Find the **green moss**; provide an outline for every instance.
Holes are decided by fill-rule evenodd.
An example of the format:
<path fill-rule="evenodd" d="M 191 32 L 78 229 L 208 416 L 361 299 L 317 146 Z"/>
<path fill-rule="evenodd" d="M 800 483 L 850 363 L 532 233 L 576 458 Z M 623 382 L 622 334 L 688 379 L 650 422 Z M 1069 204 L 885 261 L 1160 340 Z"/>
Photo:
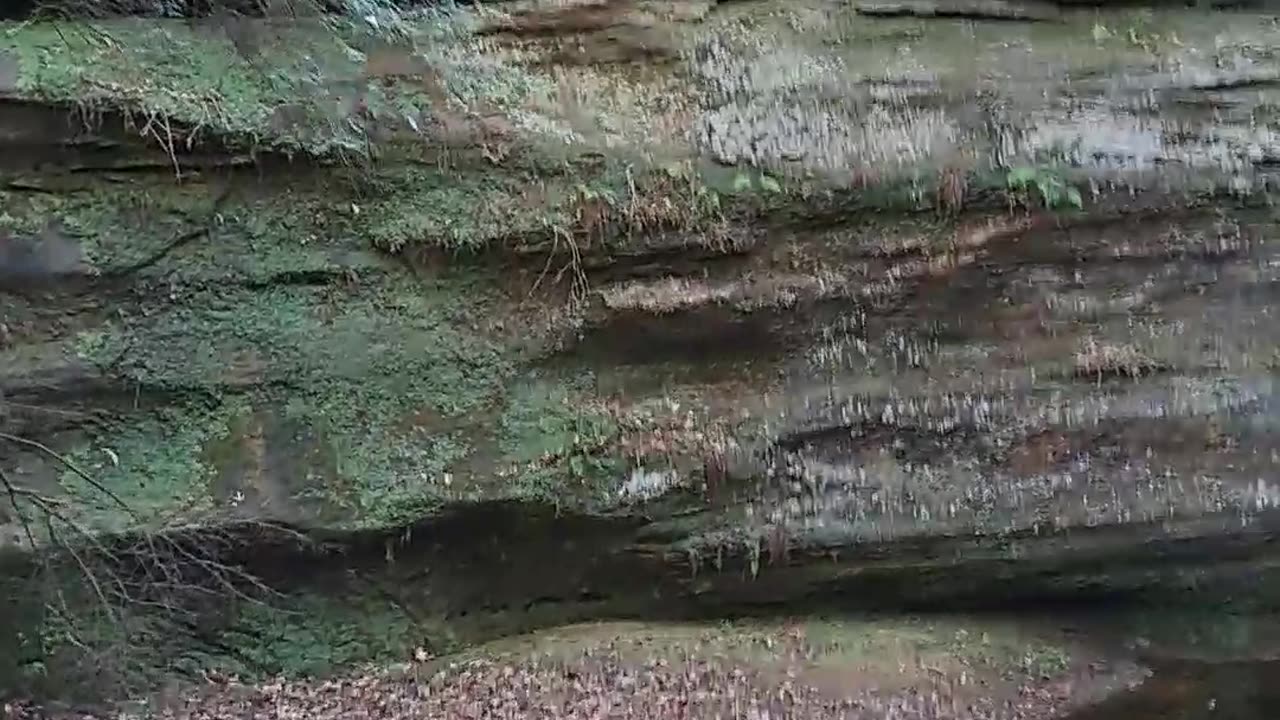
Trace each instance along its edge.
<path fill-rule="evenodd" d="M 83 526 L 103 532 L 117 532 L 132 529 L 139 525 L 150 527 L 179 524 L 205 517 L 216 508 L 208 489 L 212 469 L 201 459 L 204 445 L 225 432 L 226 419 L 242 409 L 243 404 L 227 403 L 211 411 L 194 405 L 163 408 L 153 414 L 128 420 L 96 430 L 67 453 L 67 457 L 98 485 L 110 489 L 130 510 L 122 508 L 77 473 L 69 469 L 62 470 L 60 484 L 75 500 L 71 505 Z"/>
<path fill-rule="evenodd" d="M 276 407 L 289 426 L 317 436 L 334 468 L 307 487 L 290 486 L 284 490 L 334 524 L 349 527 L 384 526 L 414 521 L 458 493 L 444 481 L 446 469 L 466 452 L 467 444 L 459 430 L 472 414 L 499 397 L 511 367 L 500 346 L 469 329 L 475 317 L 487 307 L 483 288 L 461 280 L 417 283 L 405 278 L 347 292 L 328 287 L 272 286 L 262 289 L 202 290 L 155 314 L 132 316 L 80 336 L 76 346 L 87 360 L 108 365 L 130 385 L 182 394 L 195 392 L 210 399 L 215 409 L 190 422 L 206 431 L 174 435 L 177 426 L 159 419 L 139 427 L 123 427 L 94 438 L 85 454 L 105 459 L 103 448 L 138 448 L 129 454 L 140 459 L 112 469 L 122 483 L 145 484 L 157 497 L 140 498 L 148 508 L 176 501 L 181 489 L 208 483 L 209 469 L 201 465 L 201 451 L 216 432 L 226 432 L 235 417 Z"/>
<path fill-rule="evenodd" d="M 213 27 L 200 32 L 183 23 L 162 23 L 141 19 L 119 19 L 88 26 L 68 27 L 62 24 L 34 23 L 4 28 L 2 48 L 18 59 L 18 90 L 29 96 L 52 102 L 118 107 L 156 115 L 185 125 L 213 127 L 230 135 L 258 136 L 269 130 L 274 106 L 284 97 L 304 95 L 304 87 L 326 63 L 344 63 L 331 36 L 304 28 L 276 30 L 284 35 L 276 45 L 279 55 L 262 66 L 278 69 L 263 72 L 239 53 L 228 35 Z M 316 57 L 316 69 L 307 74 L 304 58 Z M 353 73 L 349 59 L 343 71 Z M 167 132 L 162 123 L 157 132 Z"/>
<path fill-rule="evenodd" d="M 210 667 L 221 668 L 241 676 L 254 677 L 283 675 L 287 677 L 322 676 L 349 669 L 362 663 L 403 661 L 412 657 L 412 651 L 422 644 L 426 629 L 418 627 L 399 606 L 375 596 L 330 598 L 317 594 L 287 596 L 268 605 L 244 604 L 228 629 L 221 634 L 220 640 L 235 652 L 211 657 L 192 653 L 175 662 L 177 670 L 190 670 L 193 676 Z"/>
<path fill-rule="evenodd" d="M 468 312 L 478 312 L 477 288 L 469 284 L 441 281 L 418 284 L 405 277 L 382 285 L 341 290 L 329 287 L 271 286 L 260 290 L 239 288 L 197 290 L 145 315 L 122 319 L 109 338 L 94 337 L 82 345 L 93 350 L 84 360 L 115 363 L 114 369 L 130 381 L 156 389 L 200 389 L 209 391 L 277 383 L 305 386 L 321 382 L 344 381 L 383 385 L 399 394 L 430 402 L 446 415 L 462 411 L 492 393 L 502 363 L 497 346 L 465 329 Z"/>
<path fill-rule="evenodd" d="M 88 273 L 108 273 L 133 266 L 158 253 L 183 234 L 209 223 L 212 217 L 212 198 L 203 189 L 183 188 L 172 185 L 156 187 L 129 184 L 122 187 L 107 185 L 87 189 L 40 193 L 5 191 L 0 193 L 5 209 L 0 225 L 16 234 L 30 236 L 42 233 L 53 233 L 77 242 Z"/>
<path fill-rule="evenodd" d="M 135 18 L 115 18 L 93 22 L 36 22 L 0 24 L 0 52 L 17 67 L 15 95 L 48 102 L 96 109 L 119 109 L 137 114 L 137 130 L 162 148 L 180 151 L 204 131 L 236 146 L 276 148 L 319 156 L 364 157 L 371 149 L 369 127 L 421 132 L 424 114 L 445 98 L 488 111 L 520 107 L 539 82 L 520 66 L 504 62 L 467 44 L 474 20 L 469 12 L 450 8 L 421 12 L 412 25 L 398 19 L 395 28 L 370 25 L 364 17 L 331 16 L 295 19 L 288 23 L 238 19 L 209 19 L 201 23 Z M 413 75 L 438 75 L 439 87 L 429 94 L 420 82 L 372 81 L 365 71 L 366 53 L 376 48 L 393 50 L 422 69 Z"/>
<path fill-rule="evenodd" d="M 324 436 L 337 465 L 333 477 L 309 490 L 311 497 L 339 510 L 331 524 L 346 527 L 390 527 L 418 521 L 451 502 L 513 499 L 576 507 L 596 507 L 608 502 L 624 467 L 617 451 L 618 427 L 604 412 L 583 408 L 581 395 L 555 383 L 520 379 L 484 398 L 500 397 L 503 410 L 494 424 L 479 393 L 468 403 L 442 413 L 439 399 L 419 385 L 407 384 L 400 390 L 363 383 L 327 383 L 308 394 L 288 397 L 287 413 Z M 473 455 L 494 452 L 486 438 L 496 441 L 497 463 Z"/>
<path fill-rule="evenodd" d="M 547 192 L 548 183 L 533 177 L 494 172 L 477 175 L 459 175 L 424 169 L 414 169 L 389 177 L 375 178 L 372 194 L 378 198 L 367 207 L 369 220 L 364 230 L 376 246 L 395 252 L 407 247 L 434 246 L 460 250 L 476 250 L 502 239 L 549 232 L 549 228 L 570 223 L 563 190 L 557 193 L 554 186 Z"/>
<path fill-rule="evenodd" d="M 249 680 L 276 677 L 322 676 L 349 671 L 363 663 L 404 661 L 429 636 L 437 647 L 450 635 L 443 625 L 420 626 L 398 606 L 371 592 L 355 596 L 328 597 L 317 592 L 271 596 L 269 602 L 238 601 L 224 610 L 203 615 L 197 637 L 192 637 L 192 629 L 156 608 L 122 608 L 115 616 L 105 616 L 91 598 L 75 597 L 76 605 L 63 606 L 55 602 L 43 609 L 43 619 L 33 618 L 27 628 L 33 635 L 33 646 L 24 660 L 22 683 L 4 686 L 43 689 L 54 696 L 93 700 L 135 692 L 149 694 L 162 684 L 178 679 L 199 680 L 211 672 L 221 672 Z M 75 592 L 76 577 L 67 577 L 66 591 Z M 60 607 L 69 607 L 76 615 L 66 616 Z M 216 643 L 200 642 L 216 635 Z"/>
<path fill-rule="evenodd" d="M 376 249 L 395 251 L 421 246 L 474 251 L 502 243 L 553 244 L 570 239 L 582 249 L 615 249 L 662 231 L 689 232 L 691 239 L 714 236 L 729 215 L 789 201 L 793 187 L 754 171 L 751 192 L 734 191 L 732 176 L 680 162 L 659 167 L 612 158 L 596 166 L 561 165 L 539 170 L 535 160 L 527 158 L 504 167 L 472 172 L 443 170 L 412 163 L 368 172 L 354 169 L 298 174 L 285 182 L 260 180 L 255 174 L 232 174 L 228 184 L 140 177 L 40 193 L 0 191 L 5 208 L 0 227 L 30 237 L 52 228 L 78 244 L 88 273 L 107 274 L 128 272 L 174 284 L 193 284 L 228 281 L 261 284 L 283 275 L 307 273 L 347 274 L 386 267 Z"/>
<path fill-rule="evenodd" d="M 328 275 L 345 278 L 386 268 L 386 260 L 370 246 L 360 222 L 361 208 L 345 177 L 339 174 L 321 185 L 304 177 L 286 184 L 274 183 L 268 187 L 252 178 L 237 177 L 232 191 L 196 182 L 177 183 L 168 178 L 124 180 L 49 193 L 0 192 L 6 210 L 0 217 L 0 227 L 28 238 L 53 232 L 77 244 L 86 273 L 104 275 L 127 273 L 146 279 L 160 279 L 175 290 L 186 284 L 235 283 L 265 284 L 283 276 Z"/>
<path fill-rule="evenodd" d="M 583 395 L 561 384 L 531 378 L 516 384 L 511 390 L 498 424 L 502 494 L 556 504 L 590 505 L 608 502 L 610 491 L 616 487 L 625 467 L 617 447 L 619 428 L 613 418 L 583 402 Z"/>
<path fill-rule="evenodd" d="M 371 248 L 360 224 L 360 205 L 342 188 L 274 188 L 268 192 L 251 186 L 221 206 L 209 228 L 209 235 L 170 254 L 154 268 L 154 274 L 186 281 L 200 282 L 213 280 L 263 284 L 283 277 L 328 276 L 349 280 L 368 274 L 379 274 L 387 268 L 386 259 Z"/>
<path fill-rule="evenodd" d="M 310 500 L 332 509 L 330 525 L 348 528 L 369 528 L 397 526 L 423 519 L 454 497 L 454 489 L 448 477 L 448 468 L 462 457 L 469 448 L 459 435 L 415 423 L 415 415 L 434 406 L 422 396 L 411 391 L 403 394 L 393 390 L 352 384 L 326 386 L 310 398 L 291 398 L 286 410 L 290 418 L 310 425 L 323 437 L 335 462 L 334 476 L 297 494 L 300 501 Z"/>
<path fill-rule="evenodd" d="M 567 239 L 582 247 L 622 247 L 635 238 L 659 231 L 706 232 L 725 220 L 724 194 L 711 186 L 701 172 L 688 162 L 659 167 L 614 157 L 594 166 L 566 164 L 550 168 L 538 168 L 536 158 L 525 158 L 507 168 L 467 176 L 421 168 L 375 178 L 371 195 L 380 198 L 369 206 L 370 224 L 364 229 L 377 246 L 395 252 L 407 247 L 434 246 L 454 250 L 475 250 L 505 241 L 558 243 Z"/>

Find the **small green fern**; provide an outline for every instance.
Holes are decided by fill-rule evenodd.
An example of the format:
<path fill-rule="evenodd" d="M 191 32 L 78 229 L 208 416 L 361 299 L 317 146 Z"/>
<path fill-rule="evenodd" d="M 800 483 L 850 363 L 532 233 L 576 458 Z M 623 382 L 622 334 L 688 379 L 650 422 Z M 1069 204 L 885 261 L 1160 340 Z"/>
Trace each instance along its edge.
<path fill-rule="evenodd" d="M 1071 207 L 1079 209 L 1083 207 L 1083 199 L 1079 190 L 1066 182 L 1058 170 L 1047 167 L 1020 166 L 1010 169 L 1006 177 L 1006 187 L 1013 193 L 1013 197 L 1025 205 L 1031 205 L 1030 191 L 1034 190 L 1040 202 L 1046 209 L 1055 210 Z"/>

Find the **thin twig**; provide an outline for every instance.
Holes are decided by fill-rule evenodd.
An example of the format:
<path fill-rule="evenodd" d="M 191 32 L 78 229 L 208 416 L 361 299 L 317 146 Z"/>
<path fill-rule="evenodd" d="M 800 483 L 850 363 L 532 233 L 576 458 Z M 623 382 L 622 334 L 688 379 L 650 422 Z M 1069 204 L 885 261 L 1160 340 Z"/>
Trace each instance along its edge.
<path fill-rule="evenodd" d="M 15 514 L 16 514 L 33 551 L 36 549 L 37 545 L 32 531 L 30 527 L 29 521 L 20 505 L 18 498 L 20 493 L 18 487 L 17 489 L 4 471 L 0 468 L 0 481 L 3 485 Z"/>
<path fill-rule="evenodd" d="M 54 527 L 53 520 L 61 517 L 46 506 L 41 508 L 45 513 L 45 523 L 51 539 L 58 545 L 66 550 L 75 561 L 85 579 L 89 582 L 101 604 L 103 609 L 114 622 L 115 614 L 111 604 L 108 600 L 96 575 L 75 549 L 73 544 L 60 541 L 57 531 Z"/>
<path fill-rule="evenodd" d="M 70 460 L 46 445 L 37 441 L 0 431 L 0 439 L 34 448 L 52 457 L 69 469 L 95 489 L 105 495 L 121 508 L 134 520 L 139 520 L 139 516 L 134 512 L 132 508 L 114 493 L 94 479 Z"/>

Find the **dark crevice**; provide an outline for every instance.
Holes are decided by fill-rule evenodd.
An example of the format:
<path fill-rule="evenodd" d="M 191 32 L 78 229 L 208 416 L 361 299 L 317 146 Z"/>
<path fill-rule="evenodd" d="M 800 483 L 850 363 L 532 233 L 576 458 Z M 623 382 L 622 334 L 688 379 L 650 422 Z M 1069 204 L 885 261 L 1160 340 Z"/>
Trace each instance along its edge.
<path fill-rule="evenodd" d="M 446 510 L 441 518 L 407 527 L 346 531 L 316 529 L 303 526 L 248 521 L 170 532 L 168 542 L 218 549 L 218 561 L 246 569 L 276 588 L 304 588 L 334 578 L 357 576 L 360 584 L 380 583 L 382 574 L 403 579 L 416 568 L 436 567 L 438 572 L 494 574 L 492 581 L 507 575 L 529 555 L 552 554 L 569 538 L 597 549 L 559 557 L 556 569 L 535 574 L 545 581 L 566 570 L 579 581 L 557 593 L 533 584 L 524 599 L 495 598 L 487 604 L 501 607 L 609 601 L 643 588 L 666 588 L 669 599 L 695 592 L 694 578 L 714 581 L 695 594 L 713 596 L 719 605 L 745 607 L 756 603 L 744 599 L 765 590 L 767 595 L 795 599 L 819 593 L 862 608 L 926 606 L 943 598 L 949 606 L 1003 607 L 1036 598 L 1093 599 L 1092 580 L 1109 593 L 1138 596 L 1161 584 L 1147 581 L 1129 584 L 1108 582 L 1106 576 L 1164 568 L 1172 572 L 1256 560 L 1276 552 L 1279 514 L 1260 513 L 1251 529 L 1204 536 L 1165 538 L 1166 522 L 1102 527 L 1043 535 L 1029 529 L 995 535 L 916 538 L 881 543 L 872 548 L 856 544 L 842 548 L 839 563 L 859 570 L 856 574 L 836 573 L 853 579 L 805 580 L 805 567 L 832 563 L 831 548 L 793 549 L 784 564 L 762 565 L 758 579 L 743 571 L 749 560 L 741 547 L 724 552 L 722 571 L 703 568 L 695 576 L 685 554 L 674 550 L 662 557 L 615 552 L 644 532 L 646 520 L 630 515 L 611 518 L 557 514 L 555 508 L 520 502 L 486 502 L 460 505 Z M 102 546 L 123 558 L 157 541 L 153 534 L 125 533 L 101 539 Z M 628 578 L 635 588 L 616 587 L 588 578 L 595 571 L 613 578 Z M 1018 559 L 1002 556 L 1013 541 L 1042 549 L 1032 554 L 1025 549 Z M 396 546 L 397 563 L 387 564 L 387 545 Z M 511 555 L 506 562 L 493 563 L 495 548 Z M 1229 525 L 1230 512 L 1217 520 Z"/>
<path fill-rule="evenodd" d="M 97 165 L 81 165 L 68 168 L 69 172 L 75 175 L 98 175 L 105 174 L 174 176 L 174 168 L 172 159 L 167 158 L 154 161 L 143 161 Z M 254 157 L 213 153 L 206 155 L 183 154 L 176 156 L 185 176 L 194 171 L 209 169 L 243 169 L 260 168 L 263 161 Z"/>
<path fill-rule="evenodd" d="M 132 305 L 130 295 L 140 288 L 145 288 L 148 278 L 129 283 L 129 274 L 147 268 L 134 265 L 102 276 L 95 276 L 84 273 L 44 275 L 37 281 L 16 282 L 0 274 L 0 297 L 8 295 L 49 306 L 56 306 L 59 301 L 75 302 L 90 296 L 107 300 L 116 305 Z M 346 268 L 341 267 L 312 270 L 283 271 L 266 277 L 252 278 L 201 279 L 185 281 L 181 285 L 185 292 L 237 289 L 256 291 L 280 287 L 325 287 L 355 281 L 370 271 L 367 266 Z M 198 240 L 205 231 L 194 231 L 187 242 Z M 169 253 L 180 248 L 171 246 L 165 249 Z M 156 258 L 151 265 L 157 264 L 164 258 Z"/>
<path fill-rule="evenodd" d="M 259 137 L 242 133 L 220 133 L 174 121 L 167 127 L 174 139 L 173 154 L 153 138 L 140 134 L 138 128 L 147 126 L 148 115 L 127 103 L 108 105 L 87 118 L 83 110 L 70 103 L 8 96 L 0 98 L 0 131 L 5 138 L 0 144 L 0 170 L 15 173 L 65 174 L 72 176 L 115 173 L 120 175 L 141 174 L 167 175 L 179 181 L 209 170 L 254 170 L 264 175 L 276 171 L 295 173 L 300 169 L 325 166 L 329 163 L 303 152 L 290 152 L 263 145 Z"/>
<path fill-rule="evenodd" d="M 358 271 L 345 272 L 340 269 L 325 269 L 321 270 L 302 270 L 283 272 L 266 279 L 259 279 L 249 280 L 238 283 L 240 287 L 251 290 L 258 290 L 286 286 L 327 286 L 350 279 Z M 218 287 L 226 287 L 228 283 L 219 283 Z"/>

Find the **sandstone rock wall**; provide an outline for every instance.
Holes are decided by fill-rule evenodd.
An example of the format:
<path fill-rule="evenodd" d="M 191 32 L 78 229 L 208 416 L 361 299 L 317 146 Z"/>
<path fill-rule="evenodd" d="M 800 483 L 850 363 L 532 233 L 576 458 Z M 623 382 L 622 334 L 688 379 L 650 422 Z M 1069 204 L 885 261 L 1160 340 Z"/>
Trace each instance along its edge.
<path fill-rule="evenodd" d="M 1264 562 L 1275 502 L 1274 338 L 1276 111 L 1280 30 L 1265 12 L 1059 8 L 1035 21 L 883 15 L 847 2 L 437 6 L 379 18 L 114 18 L 67 27 L 13 24 L 0 37 L 0 166 L 5 180 L 0 230 L 0 466 L 15 485 L 71 506 L 75 523 L 95 535 L 267 522 L 323 533 L 392 532 L 490 501 L 624 519 L 606 557 L 660 578 L 666 596 L 761 604 L 826 593 L 932 601 L 964 589 L 971 597 L 1188 586 Z M 20 512 L 0 512 L 3 546 L 30 551 Z M 96 483 L 111 489 L 134 513 L 103 500 Z"/>

